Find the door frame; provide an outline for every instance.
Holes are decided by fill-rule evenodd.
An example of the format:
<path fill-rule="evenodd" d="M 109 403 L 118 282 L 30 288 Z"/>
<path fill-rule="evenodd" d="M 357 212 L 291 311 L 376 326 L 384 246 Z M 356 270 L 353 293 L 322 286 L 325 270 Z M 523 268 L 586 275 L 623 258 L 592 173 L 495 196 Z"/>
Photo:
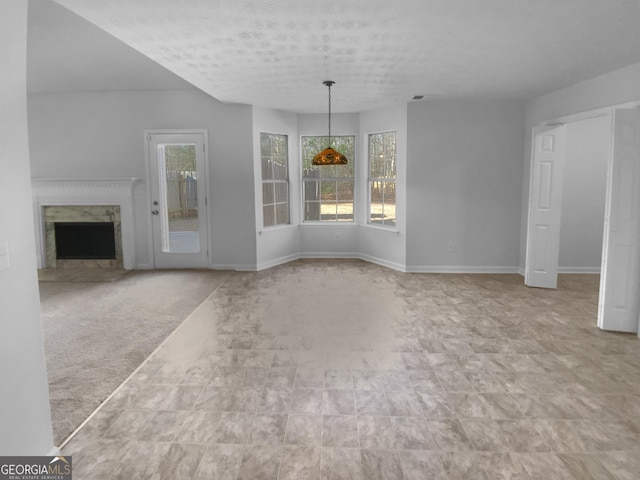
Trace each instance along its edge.
<path fill-rule="evenodd" d="M 612 117 L 615 109 L 623 109 L 640 108 L 640 100 L 620 104 L 599 108 L 578 113 L 554 118 L 538 123 L 532 130 L 530 160 L 529 195 L 528 194 L 527 217 L 526 244 L 524 257 L 525 263 L 525 271 L 530 267 L 529 263 L 529 253 L 528 251 L 531 239 L 531 234 L 528 222 L 529 214 L 532 199 L 531 194 L 534 180 L 533 176 L 535 145 L 535 135 L 538 130 L 551 127 L 555 125 L 562 125 L 583 120 L 596 118 L 606 115 Z M 604 259 L 608 252 L 603 237 L 603 250 L 602 254 Z M 613 159 L 610 153 L 607 163 L 607 168 L 610 169 L 612 164 Z M 610 180 L 608 177 L 607 182 L 607 192 L 611 190 Z M 599 292 L 598 305 L 598 309 L 600 309 L 601 296 Z M 638 336 L 640 336 L 640 317 L 639 319 Z M 603 216 L 603 230 L 605 226 L 605 219 Z M 559 259 L 555 259 L 556 264 Z"/>
<path fill-rule="evenodd" d="M 212 269 L 212 244 L 211 246 L 212 232 L 211 219 L 209 213 L 211 209 L 209 202 L 211 197 L 209 149 L 208 136 L 208 129 L 205 128 L 201 129 L 145 129 L 143 138 L 145 155 L 146 195 L 145 210 L 147 233 L 147 247 L 149 255 L 149 265 L 151 269 L 156 269 L 155 258 L 152 217 L 150 213 L 153 209 L 152 201 L 150 156 L 148 135 L 168 135 L 199 134 L 203 135 L 204 151 L 205 193 L 205 197 L 207 201 L 205 205 L 205 213 L 207 224 L 206 235 L 207 239 L 205 247 L 209 253 L 207 263 L 207 268 Z"/>

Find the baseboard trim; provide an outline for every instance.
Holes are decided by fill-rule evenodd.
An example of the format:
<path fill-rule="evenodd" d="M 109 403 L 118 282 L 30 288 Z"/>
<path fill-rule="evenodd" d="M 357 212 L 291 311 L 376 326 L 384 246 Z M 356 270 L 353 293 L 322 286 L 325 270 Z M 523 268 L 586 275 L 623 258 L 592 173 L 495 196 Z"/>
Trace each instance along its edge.
<path fill-rule="evenodd" d="M 386 267 L 402 272 L 406 272 L 404 265 L 376 257 L 362 254 L 348 253 L 339 254 L 316 252 L 309 252 L 305 253 L 293 254 L 286 256 L 280 257 L 269 261 L 258 264 L 257 271 L 261 271 L 270 268 L 300 259 L 306 258 L 310 259 L 317 258 L 333 258 L 358 259 Z"/>
<path fill-rule="evenodd" d="M 360 254 L 358 258 L 365 261 L 392 269 L 401 272 L 406 273 L 407 271 L 406 266 L 395 262 L 388 261 L 388 260 L 377 257 L 364 254 Z"/>
<path fill-rule="evenodd" d="M 511 274 L 518 273 L 518 267 L 502 267 L 480 266 L 409 266 L 405 270 L 410 273 L 466 273 L 489 274 Z"/>
<path fill-rule="evenodd" d="M 257 271 L 257 265 L 253 264 L 212 264 L 209 269 L 216 270 L 224 270 L 245 271 Z"/>
<path fill-rule="evenodd" d="M 407 266 L 381 258 L 360 253 L 350 252 L 337 253 L 333 252 L 305 252 L 281 257 L 261 263 L 254 267 L 250 266 L 242 266 L 245 268 L 240 268 L 236 265 L 225 265 L 213 266 L 214 269 L 226 269 L 252 271 L 259 271 L 300 259 L 311 259 L 316 258 L 320 259 L 331 258 L 358 259 L 372 263 L 405 273 L 466 273 L 489 274 L 519 274 L 524 277 L 524 269 L 514 266 L 411 266 Z"/>
<path fill-rule="evenodd" d="M 347 259 L 359 259 L 361 258 L 360 254 L 352 252 L 342 252 L 338 253 L 334 252 L 306 252 L 300 254 L 299 258 L 307 258 L 311 259 L 315 258 L 324 259 L 329 259 L 333 258 L 340 259 L 340 258 Z"/>
<path fill-rule="evenodd" d="M 601 274 L 601 267 L 558 267 L 558 273 L 561 274 Z"/>
<path fill-rule="evenodd" d="M 273 259 L 267 262 L 263 262 L 258 264 L 256 270 L 260 271 L 280 265 L 293 261 L 300 259 L 300 255 L 296 253 L 297 254 L 293 254 Z"/>

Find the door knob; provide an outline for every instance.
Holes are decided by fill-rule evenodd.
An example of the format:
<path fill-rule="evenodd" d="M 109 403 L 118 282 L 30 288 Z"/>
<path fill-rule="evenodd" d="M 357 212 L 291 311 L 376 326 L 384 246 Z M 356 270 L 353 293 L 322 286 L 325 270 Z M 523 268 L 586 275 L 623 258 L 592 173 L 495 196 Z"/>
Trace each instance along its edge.
<path fill-rule="evenodd" d="M 157 210 L 152 210 L 151 214 L 152 213 L 154 215 L 158 215 L 159 213 L 159 211 Z"/>

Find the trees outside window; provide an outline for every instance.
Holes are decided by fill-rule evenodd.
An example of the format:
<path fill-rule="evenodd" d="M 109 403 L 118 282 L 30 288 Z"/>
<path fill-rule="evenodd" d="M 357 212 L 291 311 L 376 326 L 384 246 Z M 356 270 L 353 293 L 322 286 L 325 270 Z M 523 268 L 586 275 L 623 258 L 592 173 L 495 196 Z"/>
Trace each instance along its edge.
<path fill-rule="evenodd" d="M 368 144 L 369 177 L 368 182 L 369 201 L 368 210 L 368 223 L 390 226 L 396 226 L 396 131 L 370 134 Z"/>
<path fill-rule="evenodd" d="M 263 215 L 263 226 L 266 227 L 278 225 L 289 224 L 289 189 L 288 166 L 288 136 L 261 132 L 260 136 L 261 148 Z"/>

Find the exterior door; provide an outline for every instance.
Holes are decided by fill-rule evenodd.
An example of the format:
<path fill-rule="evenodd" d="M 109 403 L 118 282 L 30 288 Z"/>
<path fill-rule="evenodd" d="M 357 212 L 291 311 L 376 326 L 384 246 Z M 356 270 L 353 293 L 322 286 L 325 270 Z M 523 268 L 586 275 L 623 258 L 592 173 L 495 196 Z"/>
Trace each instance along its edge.
<path fill-rule="evenodd" d="M 206 153 L 206 132 L 196 132 L 194 133 L 147 133 L 150 191 L 151 199 L 150 212 L 152 223 L 154 264 L 156 268 L 206 268 L 208 264 L 208 237 L 205 163 Z"/>
<path fill-rule="evenodd" d="M 525 284 L 532 287 L 551 288 L 557 288 L 558 261 L 559 249 L 563 174 L 566 137 L 566 129 L 563 125 L 534 130 L 528 225 L 525 273 Z"/>
<path fill-rule="evenodd" d="M 612 152 L 609 164 L 605 210 L 605 220 L 598 320 L 598 325 L 601 329 L 626 332 L 638 332 L 640 311 L 640 122 L 640 109 L 618 109 L 613 112 L 613 133 Z"/>

